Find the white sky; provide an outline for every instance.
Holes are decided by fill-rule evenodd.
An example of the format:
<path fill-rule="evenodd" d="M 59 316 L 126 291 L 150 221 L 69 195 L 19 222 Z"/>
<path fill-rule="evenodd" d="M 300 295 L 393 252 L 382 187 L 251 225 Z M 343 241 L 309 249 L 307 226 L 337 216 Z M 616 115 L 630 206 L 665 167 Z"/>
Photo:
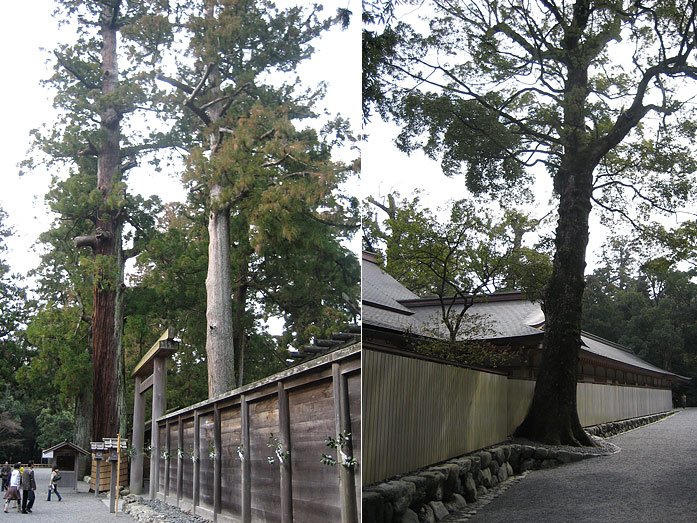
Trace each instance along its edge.
<path fill-rule="evenodd" d="M 39 48 L 50 50 L 66 39 L 65 28 L 62 35 L 51 15 L 53 8 L 52 0 L 26 0 L 6 3 L 0 23 L 0 47 L 3 51 L 4 78 L 0 85 L 0 134 L 3 151 L 0 157 L 0 205 L 8 215 L 7 225 L 13 228 L 15 234 L 8 242 L 7 260 L 15 272 L 25 273 L 38 264 L 38 255 L 31 250 L 39 233 L 48 229 L 51 219 L 42 199 L 50 183 L 50 173 L 38 169 L 20 178 L 18 165 L 25 157 L 30 144 L 30 130 L 50 121 L 52 117 L 51 93 L 39 83 L 50 75 L 50 67 L 44 63 L 50 53 Z M 360 4 L 358 0 L 326 0 L 324 4 L 324 15 L 329 16 L 336 12 L 337 7 L 346 7 L 354 12 L 351 26 L 345 32 L 336 27 L 315 44 L 317 51 L 310 64 L 302 65 L 302 79 L 311 86 L 323 80 L 328 83 L 328 93 L 324 105 L 333 113 L 340 113 L 351 120 L 357 133 L 361 124 L 360 109 Z M 148 196 L 156 192 L 165 202 L 184 198 L 179 181 L 179 173 L 158 174 L 135 169 L 129 173 L 129 185 L 132 191 Z"/>

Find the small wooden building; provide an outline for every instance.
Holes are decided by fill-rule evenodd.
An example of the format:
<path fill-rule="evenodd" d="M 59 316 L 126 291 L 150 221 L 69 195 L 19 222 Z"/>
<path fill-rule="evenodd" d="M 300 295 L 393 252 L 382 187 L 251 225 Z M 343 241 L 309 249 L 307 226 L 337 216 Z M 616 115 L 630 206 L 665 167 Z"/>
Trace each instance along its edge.
<path fill-rule="evenodd" d="M 72 488 L 77 490 L 77 484 L 79 472 L 79 460 L 80 456 L 90 456 L 89 452 L 70 442 L 65 441 L 42 451 L 42 459 L 48 459 L 51 467 L 58 466 L 61 475 L 60 488 Z"/>

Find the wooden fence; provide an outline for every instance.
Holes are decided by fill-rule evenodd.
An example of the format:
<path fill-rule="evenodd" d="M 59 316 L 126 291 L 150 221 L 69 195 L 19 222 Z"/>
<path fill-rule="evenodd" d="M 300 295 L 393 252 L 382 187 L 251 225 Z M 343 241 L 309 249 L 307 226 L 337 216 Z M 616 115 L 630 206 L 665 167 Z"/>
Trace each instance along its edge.
<path fill-rule="evenodd" d="M 270 522 L 355 522 L 360 521 L 360 462 L 353 466 L 341 466 L 342 452 L 357 459 L 361 454 L 361 381 L 360 344 L 355 344 L 213 399 L 161 417 L 157 421 L 161 448 L 155 459 L 159 468 L 157 497 L 215 521 Z M 350 442 L 341 449 L 329 448 L 327 438 L 339 439 L 338 434 L 350 435 Z M 323 453 L 339 462 L 334 465 L 323 463 Z"/>
<path fill-rule="evenodd" d="M 363 484 L 369 484 L 504 441 L 523 420 L 532 399 L 535 382 L 509 379 L 504 375 L 445 364 L 367 348 L 363 355 L 363 397 L 364 425 Z M 671 390 L 589 383 L 579 383 L 577 399 L 581 423 L 585 426 L 672 410 Z"/>

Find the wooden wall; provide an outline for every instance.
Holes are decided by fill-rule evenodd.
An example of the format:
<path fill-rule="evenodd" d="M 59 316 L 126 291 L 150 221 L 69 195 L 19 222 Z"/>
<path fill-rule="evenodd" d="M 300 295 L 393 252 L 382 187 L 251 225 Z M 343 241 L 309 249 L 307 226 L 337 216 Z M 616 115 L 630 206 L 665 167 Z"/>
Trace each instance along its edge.
<path fill-rule="evenodd" d="M 212 400 L 195 405 L 160 418 L 158 424 L 164 447 L 155 457 L 161 470 L 157 496 L 172 504 L 218 521 L 291 522 L 360 521 L 361 425 L 360 396 L 361 378 L 360 345 L 355 344 Z M 327 437 L 336 438 L 340 431 L 342 415 L 352 436 L 353 454 L 359 462 L 357 469 L 348 469 L 338 465 L 332 466 L 321 463 L 322 454 L 337 456 L 337 452 L 325 446 Z M 282 464 L 275 452 L 277 443 L 290 453 Z"/>
<path fill-rule="evenodd" d="M 363 483 L 368 484 L 376 482 L 504 441 L 523 420 L 532 399 L 535 381 L 508 379 L 503 375 L 459 367 L 366 348 L 363 355 L 363 391 L 364 427 Z M 583 382 L 578 384 L 578 407 L 581 424 L 586 426 L 672 410 L 671 390 L 642 387 L 618 386 Z"/>
<path fill-rule="evenodd" d="M 368 484 L 385 479 L 393 475 L 417 469 L 504 440 L 507 435 L 507 379 L 505 375 L 479 371 L 372 350 L 365 350 L 363 356 L 363 406 L 364 412 L 363 483 Z"/>

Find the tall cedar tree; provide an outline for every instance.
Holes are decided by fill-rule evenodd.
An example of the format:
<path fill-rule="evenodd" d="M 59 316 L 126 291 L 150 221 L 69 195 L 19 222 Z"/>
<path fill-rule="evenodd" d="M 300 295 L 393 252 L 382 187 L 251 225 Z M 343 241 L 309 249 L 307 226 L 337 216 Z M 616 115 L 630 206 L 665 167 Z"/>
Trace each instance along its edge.
<path fill-rule="evenodd" d="M 159 2 L 141 2 L 117 1 L 96 3 L 79 0 L 61 0 L 56 2 L 56 17 L 74 29 L 75 41 L 58 47 L 54 52 L 56 58 L 55 73 L 48 82 L 58 89 L 54 104 L 60 111 L 59 122 L 35 134 L 38 146 L 48 154 L 52 163 L 64 162 L 81 173 L 96 176 L 95 189 L 89 195 L 90 206 L 86 216 L 93 228 L 89 234 L 75 237 L 76 247 L 90 248 L 93 284 L 91 317 L 87 320 L 91 328 L 93 387 L 92 396 L 95 400 L 91 424 L 92 438 L 110 437 L 126 427 L 123 359 L 121 338 L 123 325 L 124 267 L 127 258 L 137 253 L 123 250 L 123 230 L 128 218 L 125 172 L 136 165 L 139 154 L 167 145 L 167 137 L 157 133 L 149 135 L 144 131 L 126 134 L 122 128 L 124 119 L 142 109 L 153 93 L 154 72 L 152 66 L 159 58 L 159 47 L 168 34 L 167 18 L 150 12 Z M 125 68 L 119 69 L 119 59 L 127 58 Z M 120 48 L 119 33 L 126 33 Z M 24 165 L 31 168 L 31 159 Z"/>
<path fill-rule="evenodd" d="M 236 386 L 235 363 L 240 358 L 235 355 L 233 324 L 233 280 L 244 275 L 244 270 L 235 276 L 232 272 L 230 219 L 232 204 L 247 197 L 254 188 L 253 178 L 259 171 L 276 167 L 279 175 L 272 184 L 280 186 L 287 164 L 297 163 L 294 150 L 287 140 L 289 119 L 311 116 L 309 105 L 317 93 L 300 96 L 294 94 L 293 78 L 287 79 L 300 62 L 310 56 L 313 49 L 309 43 L 330 25 L 318 19 L 318 6 L 312 6 L 309 10 L 299 7 L 279 10 L 270 2 L 262 0 L 204 0 L 193 6 L 192 12 L 203 14 L 190 16 L 187 26 L 191 31 L 191 54 L 194 60 L 193 68 L 182 64 L 177 79 L 161 74 L 160 79 L 174 86 L 184 95 L 183 104 L 198 121 L 203 149 L 193 151 L 189 164 L 207 196 L 209 246 L 206 285 L 206 346 L 209 393 L 211 397 L 228 391 Z M 311 173 L 311 169 L 296 167 L 285 171 L 289 179 Z M 243 309 L 244 296 L 238 292 L 235 297 L 240 315 Z M 243 259 L 239 263 L 247 268 L 248 262 Z M 284 140 L 288 148 L 282 151 Z"/>
<path fill-rule="evenodd" d="M 553 272 L 544 296 L 545 326 L 544 351 L 531 408 L 514 434 L 553 444 L 593 445 L 580 424 L 577 413 L 576 388 L 589 217 L 594 202 L 599 209 L 618 212 L 637 225 L 652 210 L 672 211 L 687 200 L 694 181 L 694 163 L 686 145 L 696 137 L 689 105 L 682 103 L 691 91 L 689 82 L 697 77 L 694 56 L 696 2 L 691 1 L 623 2 L 532 0 L 503 2 L 433 0 L 427 36 L 423 36 L 403 24 L 396 25 L 401 45 L 397 53 L 386 57 L 395 84 L 393 108 L 403 125 L 398 142 L 406 152 L 421 146 L 432 157 L 441 157 L 445 174 L 453 174 L 466 165 L 466 182 L 471 191 L 501 196 L 512 189 L 518 191 L 536 167 L 545 166 L 553 179 L 554 190 L 559 199 Z M 634 211 L 644 212 L 637 220 Z"/>

